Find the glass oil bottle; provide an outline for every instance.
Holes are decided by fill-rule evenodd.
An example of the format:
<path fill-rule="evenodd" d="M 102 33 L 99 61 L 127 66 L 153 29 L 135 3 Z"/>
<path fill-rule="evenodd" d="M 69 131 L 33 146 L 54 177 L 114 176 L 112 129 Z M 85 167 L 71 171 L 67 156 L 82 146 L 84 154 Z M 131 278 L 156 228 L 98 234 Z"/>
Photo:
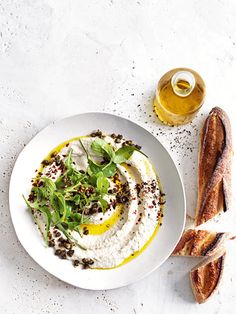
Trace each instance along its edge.
<path fill-rule="evenodd" d="M 160 80 L 157 86 L 155 99 L 154 100 L 154 107 L 156 114 L 161 121 L 165 124 L 173 126 L 185 124 L 191 122 L 192 120 L 203 104 L 205 96 L 205 84 L 203 80 L 200 75 L 196 72 L 190 69 L 184 68 L 176 68 L 166 73 Z"/>

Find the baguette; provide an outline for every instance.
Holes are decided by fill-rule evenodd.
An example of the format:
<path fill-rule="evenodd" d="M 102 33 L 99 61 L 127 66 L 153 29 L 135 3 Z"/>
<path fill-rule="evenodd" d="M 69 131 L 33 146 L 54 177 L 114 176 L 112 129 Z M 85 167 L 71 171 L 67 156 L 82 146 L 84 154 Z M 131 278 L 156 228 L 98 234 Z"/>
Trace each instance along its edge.
<path fill-rule="evenodd" d="M 222 211 L 224 212 L 229 209 L 231 196 L 231 171 L 232 149 L 232 139 L 230 122 L 226 113 L 218 107 L 214 107 L 211 111 L 203 126 L 200 140 L 199 159 L 198 182 L 198 196 L 196 212 L 196 224 L 197 226 L 211 219 Z"/>
<path fill-rule="evenodd" d="M 190 281 L 193 293 L 197 302 L 200 303 L 204 303 L 216 291 L 219 284 L 221 280 L 224 268 L 225 257 L 226 253 L 223 249 L 211 256 L 206 258 L 190 271 Z"/>
<path fill-rule="evenodd" d="M 228 233 L 218 232 L 213 232 L 205 230 L 187 229 L 183 234 L 180 240 L 172 254 L 174 256 L 186 256 L 193 257 L 210 256 L 214 254 L 220 248 L 224 246 L 225 240 L 229 237 Z"/>

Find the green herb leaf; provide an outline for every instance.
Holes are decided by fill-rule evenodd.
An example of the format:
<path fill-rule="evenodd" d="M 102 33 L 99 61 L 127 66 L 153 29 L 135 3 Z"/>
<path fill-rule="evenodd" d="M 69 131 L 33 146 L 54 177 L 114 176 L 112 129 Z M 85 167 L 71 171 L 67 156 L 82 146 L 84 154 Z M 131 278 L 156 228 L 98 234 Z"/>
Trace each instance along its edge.
<path fill-rule="evenodd" d="M 82 218 L 82 214 L 78 213 L 71 213 L 71 220 L 72 218 L 74 222 L 75 221 L 79 223 L 80 223 Z"/>
<path fill-rule="evenodd" d="M 53 206 L 54 210 L 58 211 L 62 216 L 61 220 L 63 221 L 65 219 L 67 211 L 67 209 L 66 205 L 65 200 L 62 194 L 58 192 L 54 192 L 54 193 L 51 198 L 51 205 Z"/>
<path fill-rule="evenodd" d="M 43 178 L 42 176 L 40 180 L 43 182 L 43 186 L 41 187 L 40 188 L 41 192 L 46 199 L 49 199 L 52 195 L 56 189 L 56 186 L 54 182 L 49 178 L 44 176 Z"/>
<path fill-rule="evenodd" d="M 68 229 L 72 231 L 75 230 L 76 227 L 80 225 L 78 222 L 74 221 L 72 222 L 68 222 Z"/>
<path fill-rule="evenodd" d="M 72 161 L 73 163 L 72 156 L 73 149 L 71 149 L 70 148 L 69 153 L 64 163 L 67 169 L 70 169 L 72 166 L 73 165 Z"/>
<path fill-rule="evenodd" d="M 96 155 L 104 157 L 109 157 L 110 160 L 114 158 L 115 154 L 113 149 L 105 140 L 98 138 L 97 138 L 92 142 L 91 147 L 91 148 L 95 153 Z"/>
<path fill-rule="evenodd" d="M 139 150 L 134 146 L 124 146 L 120 148 L 115 152 L 114 162 L 118 164 L 125 162 L 130 158 L 134 151 L 137 151 L 141 153 L 147 157 L 144 153 Z"/>
<path fill-rule="evenodd" d="M 79 139 L 80 145 L 81 143 L 82 148 L 84 151 L 87 157 L 88 159 L 89 157 L 87 150 L 85 148 L 81 139 Z"/>
<path fill-rule="evenodd" d="M 92 142 L 91 147 L 91 148 L 96 155 L 104 157 L 105 156 L 105 152 L 103 148 L 103 146 L 107 144 L 105 141 L 99 138 L 97 138 Z"/>
<path fill-rule="evenodd" d="M 101 165 L 96 164 L 90 157 L 88 160 L 89 168 L 93 174 L 96 174 L 102 170 L 103 166 Z"/>
<path fill-rule="evenodd" d="M 104 215 L 106 208 L 107 210 L 108 204 L 108 203 L 105 199 L 101 198 L 100 197 L 99 202 L 100 203 L 102 210 L 102 211 Z"/>
<path fill-rule="evenodd" d="M 48 244 L 48 237 L 51 223 L 52 219 L 52 216 L 48 207 L 46 206 L 44 206 L 40 208 L 40 212 L 44 214 L 44 217 L 46 221 L 46 233 L 44 237 L 47 244 Z"/>
<path fill-rule="evenodd" d="M 52 216 L 52 222 L 55 226 L 56 225 L 60 222 L 60 216 L 58 212 L 56 211 L 55 211 L 51 214 Z"/>
<path fill-rule="evenodd" d="M 114 162 L 110 162 L 109 164 L 102 168 L 102 172 L 105 177 L 111 177 L 115 174 L 117 167 L 115 163 Z"/>
<path fill-rule="evenodd" d="M 98 186 L 97 185 L 97 176 L 95 174 L 91 173 L 91 176 L 89 173 L 90 177 L 88 181 L 88 183 L 92 185 L 94 187 Z"/>
<path fill-rule="evenodd" d="M 28 208 L 34 210 L 40 210 L 41 205 L 38 201 L 30 202 L 26 199 L 24 195 L 22 195 L 23 198 Z"/>
<path fill-rule="evenodd" d="M 81 200 L 81 195 L 80 194 L 76 194 L 73 198 L 74 199 L 72 199 L 75 204 L 75 205 L 79 205 Z"/>
<path fill-rule="evenodd" d="M 97 183 L 96 181 L 97 187 L 97 192 L 101 194 L 106 194 L 108 193 L 108 189 L 110 185 L 108 179 L 104 176 L 103 172 L 99 172 L 97 175 Z"/>

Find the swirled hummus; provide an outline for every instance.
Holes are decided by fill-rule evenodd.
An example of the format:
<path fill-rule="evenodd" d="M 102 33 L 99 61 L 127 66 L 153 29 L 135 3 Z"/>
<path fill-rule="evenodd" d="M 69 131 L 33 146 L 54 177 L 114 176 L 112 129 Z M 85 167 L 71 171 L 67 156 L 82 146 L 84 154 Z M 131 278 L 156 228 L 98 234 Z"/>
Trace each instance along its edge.
<path fill-rule="evenodd" d="M 48 228 L 46 237 L 49 246 L 53 247 L 56 255 L 63 259 L 68 259 L 73 261 L 74 266 L 105 269 L 116 267 L 130 260 L 140 253 L 151 241 L 160 226 L 163 215 L 164 194 L 161 189 L 157 176 L 147 156 L 140 151 L 140 147 L 134 145 L 131 141 L 127 141 L 120 135 L 104 135 L 99 131 L 87 136 L 73 139 L 58 146 L 43 162 L 34 181 L 32 190 L 27 202 L 42 233 Z M 43 195 L 40 200 L 44 200 L 45 211 L 35 209 L 33 204 L 37 202 L 38 193 Z M 46 191 L 38 192 L 46 186 L 45 182 L 52 186 L 45 197 Z M 72 167 L 70 177 L 64 174 L 69 172 L 68 167 Z M 135 149 L 120 149 L 127 146 Z"/>

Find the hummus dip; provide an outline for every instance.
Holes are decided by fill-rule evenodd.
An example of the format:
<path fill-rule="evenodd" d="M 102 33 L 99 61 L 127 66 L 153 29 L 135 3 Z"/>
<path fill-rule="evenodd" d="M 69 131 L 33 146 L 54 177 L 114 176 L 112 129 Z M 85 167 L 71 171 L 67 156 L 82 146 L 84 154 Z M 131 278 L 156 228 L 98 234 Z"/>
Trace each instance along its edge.
<path fill-rule="evenodd" d="M 108 191 L 103 197 L 107 205 L 104 211 L 98 205 L 88 204 L 83 208 L 83 220 L 78 229 L 74 230 L 68 230 L 65 235 L 56 225 L 51 225 L 48 233 L 49 239 L 49 246 L 52 246 L 59 257 L 69 259 L 73 261 L 74 266 L 104 269 L 117 267 L 127 262 L 139 254 L 150 243 L 161 224 L 161 220 L 163 216 L 164 194 L 161 190 L 160 184 L 152 165 L 146 155 L 140 152 L 138 147 L 125 162 L 117 163 L 114 175 L 106 177 L 109 184 Z M 72 163 L 74 168 L 81 173 L 87 173 L 89 165 L 88 156 L 91 157 L 95 164 L 99 165 L 104 163 L 103 157 L 95 153 L 91 146 L 96 138 L 101 138 L 112 147 L 115 152 L 120 148 L 128 144 L 134 145 L 131 141 L 127 141 L 120 135 L 106 135 L 94 132 L 90 135 L 70 140 L 60 145 L 51 152 L 52 161 L 50 161 L 50 157 L 46 158 L 35 180 L 34 185 L 38 186 L 41 179 L 46 177 L 56 183 L 65 170 L 62 166 L 66 161 L 70 152 Z M 32 210 L 34 216 L 40 229 L 45 229 L 45 216 L 41 212 Z M 70 238 L 66 237 L 69 232 Z M 75 192 L 72 197 L 76 197 Z"/>

